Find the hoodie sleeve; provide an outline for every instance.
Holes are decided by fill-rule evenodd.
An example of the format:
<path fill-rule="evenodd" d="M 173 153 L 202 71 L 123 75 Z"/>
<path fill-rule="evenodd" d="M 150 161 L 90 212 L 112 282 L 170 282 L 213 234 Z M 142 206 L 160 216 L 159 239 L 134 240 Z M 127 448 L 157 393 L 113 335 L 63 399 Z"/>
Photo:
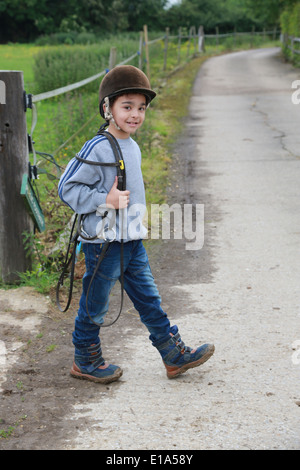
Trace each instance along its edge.
<path fill-rule="evenodd" d="M 91 165 L 81 162 L 74 157 L 69 163 L 60 179 L 58 187 L 58 194 L 62 201 L 69 206 L 78 214 L 88 214 L 96 211 L 99 205 L 105 204 L 106 199 L 108 192 L 108 188 L 105 188 L 104 183 L 103 167 L 99 166 Z M 85 145 L 78 155 L 87 160 L 98 161 L 102 161 L 99 141 L 94 145 L 90 144 L 89 146 Z"/>

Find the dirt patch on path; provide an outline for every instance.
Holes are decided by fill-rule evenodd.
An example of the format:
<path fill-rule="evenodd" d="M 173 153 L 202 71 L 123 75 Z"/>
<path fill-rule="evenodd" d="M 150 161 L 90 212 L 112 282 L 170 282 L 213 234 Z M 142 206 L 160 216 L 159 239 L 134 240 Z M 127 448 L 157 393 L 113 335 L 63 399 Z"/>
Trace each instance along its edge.
<path fill-rule="evenodd" d="M 69 373 L 73 356 L 72 333 L 80 292 L 80 286 L 75 291 L 70 309 L 64 314 L 60 313 L 55 304 L 55 296 L 46 297 L 36 292 L 31 288 L 19 288 L 0 292 L 0 369 L 1 373 L 0 388 L 0 429 L 1 433 L 0 449 L 14 450 L 61 449 L 66 441 L 70 441 L 79 430 L 86 430 L 90 424 L 84 419 L 77 420 L 76 424 L 66 419 L 73 408 L 74 403 L 85 403 L 96 396 L 101 399 L 101 394 L 113 393 L 115 383 L 102 387 L 99 397 L 99 389 L 94 384 L 72 378 Z M 164 309 L 169 312 L 173 321 L 184 312 L 188 312 L 194 308 L 181 293 L 174 295 L 172 287 L 198 280 L 200 275 L 204 283 L 209 280 L 212 271 L 211 258 L 208 244 L 200 251 L 185 251 L 185 240 L 172 240 L 152 242 L 147 248 L 153 273 L 161 295 Z M 122 356 L 120 365 L 126 361 L 126 342 L 144 329 L 129 299 L 125 296 L 123 312 L 117 323 L 112 327 L 103 329 L 102 340 L 106 360 L 116 361 L 116 354 Z M 192 201 L 193 197 L 190 177 L 193 173 L 193 149 L 192 135 L 186 135 L 178 145 L 170 178 L 171 184 L 169 194 L 170 203 L 180 200 L 184 203 Z M 118 311 L 120 297 L 117 286 L 111 299 L 110 316 Z M 188 165 L 183 168 L 181 161 L 181 152 L 190 145 Z M 119 334 L 126 327 L 126 337 Z M 203 185 L 207 176 L 203 173 Z"/>
<path fill-rule="evenodd" d="M 0 450 L 48 450 L 60 449 L 66 441 L 70 441 L 79 430 L 87 430 L 90 424 L 83 419 L 75 423 L 66 419 L 75 402 L 83 404 L 97 396 L 101 399 L 101 394 L 113 393 L 115 384 L 101 386 L 101 392 L 99 397 L 99 389 L 94 384 L 73 379 L 69 373 L 73 356 L 72 333 L 75 314 L 77 308 L 78 294 L 74 296 L 71 308 L 66 314 L 60 314 L 51 300 L 37 293 L 31 288 L 0 291 L 0 321 L 1 325 L 0 344 L 0 369 L 1 373 L 0 388 L 0 429 L 1 433 Z M 178 312 L 182 309 L 187 310 L 184 299 L 177 298 L 167 289 L 178 276 L 175 282 L 183 281 L 183 272 L 178 272 L 177 262 L 183 266 L 187 262 L 181 258 L 179 249 L 175 257 L 170 245 L 166 243 L 162 251 L 158 245 L 152 247 L 152 268 L 168 311 Z M 116 360 L 116 353 L 122 356 L 121 364 L 126 362 L 126 341 L 134 336 L 136 331 L 143 328 L 129 300 L 126 298 L 122 316 L 114 327 L 104 329 L 103 338 L 106 360 Z M 117 291 L 111 300 L 111 312 L 117 312 L 119 296 Z M 126 338 L 119 333 L 126 327 Z"/>
<path fill-rule="evenodd" d="M 71 339 L 79 292 L 75 292 L 72 306 L 66 314 L 60 314 L 52 301 L 29 290 L 0 291 L 0 303 L 1 431 L 0 448 L 4 450 L 104 449 L 299 449 L 299 376 L 298 349 L 299 329 L 297 297 L 299 273 L 297 254 L 299 227 L 299 210 L 294 201 L 299 201 L 299 159 L 285 148 L 296 148 L 299 133 L 292 131 L 296 121 L 296 108 L 290 109 L 290 86 L 282 95 L 281 88 L 287 83 L 286 70 L 270 50 L 240 53 L 211 59 L 202 70 L 187 125 L 176 147 L 171 173 L 170 202 L 201 203 L 205 205 L 205 245 L 200 251 L 185 250 L 185 240 L 159 241 L 148 246 L 151 265 L 166 310 L 173 323 L 179 323 L 184 341 L 193 347 L 202 338 L 216 343 L 216 354 L 201 368 L 194 369 L 174 381 L 168 381 L 156 351 L 147 342 L 147 334 L 130 302 L 126 299 L 122 316 L 114 326 L 101 331 L 105 358 L 122 366 L 125 372 L 121 380 L 111 385 L 98 387 L 90 383 L 73 379 L 68 375 L 74 353 Z M 224 79 L 230 71 L 242 89 L 235 87 L 230 94 L 201 96 L 201 89 Z M 263 85 L 267 86 L 267 75 L 273 86 L 274 69 L 282 72 L 284 83 L 279 82 L 277 93 L 267 98 L 261 91 L 260 77 L 264 77 Z M 118 289 L 111 298 L 111 315 L 118 311 L 119 295 Z M 210 73 L 221 79 L 210 80 Z M 251 63 L 256 73 L 249 74 Z M 257 74 L 258 65 L 264 69 Z M 248 79 L 250 92 L 245 87 Z"/>

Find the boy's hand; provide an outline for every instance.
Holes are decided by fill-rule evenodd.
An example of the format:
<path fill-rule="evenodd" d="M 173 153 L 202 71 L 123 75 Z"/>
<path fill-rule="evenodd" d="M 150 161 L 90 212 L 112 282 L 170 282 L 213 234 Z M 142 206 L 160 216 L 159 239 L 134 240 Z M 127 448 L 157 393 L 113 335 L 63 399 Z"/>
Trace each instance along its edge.
<path fill-rule="evenodd" d="M 130 191 L 126 190 L 125 191 L 121 191 L 117 189 L 118 181 L 118 179 L 116 175 L 115 181 L 113 185 L 106 198 L 106 204 L 115 208 L 116 209 L 123 209 L 127 207 L 128 207 L 129 201 L 129 197 Z"/>

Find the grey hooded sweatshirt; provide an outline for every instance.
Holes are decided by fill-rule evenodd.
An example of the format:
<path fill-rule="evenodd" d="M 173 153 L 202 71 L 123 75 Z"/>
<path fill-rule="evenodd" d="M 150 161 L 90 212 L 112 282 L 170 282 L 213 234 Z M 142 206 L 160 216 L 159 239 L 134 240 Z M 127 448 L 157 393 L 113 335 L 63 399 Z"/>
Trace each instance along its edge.
<path fill-rule="evenodd" d="M 108 167 L 91 165 L 81 162 L 74 157 L 68 164 L 59 182 L 58 189 L 59 196 L 64 203 L 71 207 L 74 212 L 85 215 L 83 225 L 83 233 L 88 237 L 96 237 L 91 243 L 102 243 L 107 240 L 126 241 L 145 238 L 147 234 L 147 230 L 143 223 L 143 219 L 146 213 L 145 191 L 141 168 L 141 154 L 138 144 L 130 137 L 126 139 L 117 139 L 123 155 L 126 174 L 126 189 L 130 191 L 130 200 L 128 208 L 116 212 L 113 208 L 106 208 L 106 198 L 115 181 L 116 167 Z M 82 158 L 87 160 L 110 163 L 115 163 L 115 158 L 111 146 L 107 138 L 101 134 L 86 142 L 78 154 Z M 103 218 L 103 214 L 108 211 L 108 215 Z"/>

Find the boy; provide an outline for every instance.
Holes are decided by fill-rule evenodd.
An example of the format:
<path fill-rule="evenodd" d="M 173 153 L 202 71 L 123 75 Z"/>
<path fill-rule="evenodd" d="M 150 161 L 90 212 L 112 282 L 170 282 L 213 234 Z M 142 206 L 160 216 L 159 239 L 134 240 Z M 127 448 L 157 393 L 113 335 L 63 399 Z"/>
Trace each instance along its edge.
<path fill-rule="evenodd" d="M 180 337 L 177 326 L 171 326 L 168 317 L 161 307 L 161 300 L 150 269 L 147 255 L 142 242 L 147 232 L 143 224 L 143 214 L 146 206 L 143 179 L 141 169 L 141 156 L 139 147 L 131 137 L 143 124 L 147 107 L 156 95 L 150 86 L 149 80 L 141 70 L 129 65 L 115 67 L 104 78 L 100 86 L 99 95 L 100 114 L 106 121 L 107 131 L 116 138 L 122 152 L 126 173 L 126 190 L 118 190 L 118 181 L 114 167 L 85 164 L 83 160 L 110 163 L 116 162 L 111 146 L 106 136 L 98 135 L 86 143 L 79 153 L 80 160 L 74 158 L 68 165 L 59 183 L 59 194 L 62 200 L 79 214 L 85 214 L 83 231 L 92 240 L 83 239 L 83 250 L 85 254 L 86 272 L 83 278 L 83 288 L 73 334 L 73 343 L 75 347 L 75 356 L 71 376 L 100 383 L 109 383 L 119 379 L 122 374 L 121 368 L 105 362 L 102 356 L 101 344 L 99 336 L 100 327 L 108 310 L 109 296 L 111 289 L 121 275 L 120 260 L 121 239 L 123 242 L 123 265 L 124 287 L 150 334 L 150 339 L 159 352 L 167 371 L 168 378 L 173 378 L 189 369 L 200 365 L 210 358 L 214 351 L 214 345 L 206 344 L 194 350 L 185 346 Z M 108 238 L 111 242 L 90 286 L 90 282 L 104 245 Z M 108 229 L 103 230 L 103 222 L 108 221 Z M 88 313 L 86 307 L 87 290 L 89 291 L 88 302 Z M 120 223 L 125 218 L 126 231 Z M 114 220 L 114 228 L 110 222 Z"/>

